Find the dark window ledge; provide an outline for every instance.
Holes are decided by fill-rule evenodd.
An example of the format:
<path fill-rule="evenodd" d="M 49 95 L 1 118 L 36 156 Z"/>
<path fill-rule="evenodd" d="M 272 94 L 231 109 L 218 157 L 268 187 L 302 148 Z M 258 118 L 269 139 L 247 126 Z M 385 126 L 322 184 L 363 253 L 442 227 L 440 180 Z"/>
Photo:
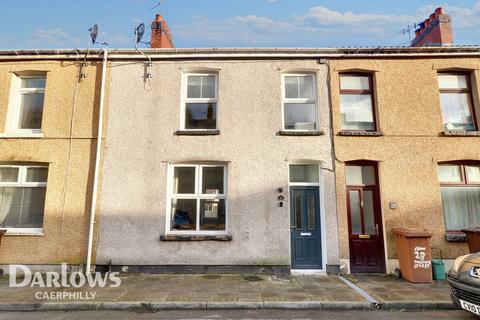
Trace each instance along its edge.
<path fill-rule="evenodd" d="M 226 234 L 228 235 L 161 235 L 160 237 L 160 241 L 231 241 L 232 239 L 232 235 Z"/>
<path fill-rule="evenodd" d="M 465 137 L 476 136 L 480 137 L 480 131 L 475 131 L 457 130 L 446 130 L 442 132 L 441 135 L 446 136 Z"/>
<path fill-rule="evenodd" d="M 326 133 L 322 130 L 316 131 L 284 131 L 282 130 L 277 133 L 278 136 L 320 136 L 325 134 Z"/>
<path fill-rule="evenodd" d="M 340 136 L 383 136 L 383 133 L 378 131 L 365 131 L 347 130 L 341 130 L 343 131 L 339 131 L 338 134 Z"/>
<path fill-rule="evenodd" d="M 196 136 L 215 135 L 220 135 L 220 130 L 179 130 L 175 132 L 176 135 L 181 136 Z"/>
<path fill-rule="evenodd" d="M 445 237 L 446 241 L 453 242 L 467 242 L 467 237 L 465 233 L 455 232 L 447 232 L 445 235 Z"/>

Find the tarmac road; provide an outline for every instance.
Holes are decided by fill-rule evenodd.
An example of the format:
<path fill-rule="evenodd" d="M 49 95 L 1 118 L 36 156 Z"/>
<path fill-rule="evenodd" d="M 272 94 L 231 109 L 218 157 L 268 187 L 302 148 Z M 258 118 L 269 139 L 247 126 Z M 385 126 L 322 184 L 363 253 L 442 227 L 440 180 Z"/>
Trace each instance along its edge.
<path fill-rule="evenodd" d="M 429 320 L 460 319 L 471 320 L 480 319 L 463 311 L 419 311 L 413 312 L 391 311 L 332 311 L 310 310 L 214 310 L 203 311 L 194 310 L 190 311 L 161 311 L 154 313 L 142 313 L 127 311 L 99 311 L 77 312 L 0 312 L 0 320 L 34 320 L 41 319 L 52 320 L 107 319 L 123 320 L 126 319 L 144 319 L 148 320 L 159 319 L 206 319 L 210 320 L 223 319 L 301 319 L 313 319 L 331 320 L 335 319 L 362 320 L 375 320 L 379 319 L 398 320 Z"/>

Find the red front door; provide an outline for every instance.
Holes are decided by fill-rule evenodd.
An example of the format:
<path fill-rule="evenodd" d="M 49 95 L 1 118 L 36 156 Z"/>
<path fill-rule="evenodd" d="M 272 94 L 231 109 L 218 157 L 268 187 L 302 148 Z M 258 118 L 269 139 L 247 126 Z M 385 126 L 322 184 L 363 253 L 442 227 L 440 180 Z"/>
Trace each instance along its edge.
<path fill-rule="evenodd" d="M 377 173 L 376 166 L 371 164 L 365 165 L 361 165 L 355 164 L 346 166 L 347 178 L 347 202 L 349 229 L 349 239 L 351 271 L 354 273 L 385 273 L 384 246 L 379 194 L 377 184 Z"/>

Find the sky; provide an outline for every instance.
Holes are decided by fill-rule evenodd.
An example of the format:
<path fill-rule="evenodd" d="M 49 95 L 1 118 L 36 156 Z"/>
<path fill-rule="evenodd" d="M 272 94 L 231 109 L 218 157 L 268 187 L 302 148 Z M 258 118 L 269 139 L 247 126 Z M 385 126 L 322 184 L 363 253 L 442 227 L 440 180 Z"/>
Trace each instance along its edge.
<path fill-rule="evenodd" d="M 439 2 L 418 0 L 388 1 L 339 0 L 335 1 L 305 0 L 164 0 L 158 7 L 159 0 L 82 0 L 78 1 L 56 0 L 2 0 L 3 8 L 0 13 L 0 49 L 86 48 L 89 41 L 88 28 L 97 22 L 100 31 L 98 40 L 108 42 L 111 48 L 133 48 L 134 28 L 141 22 L 147 25 L 146 41 L 149 40 L 149 26 L 156 13 L 163 14 L 172 30 L 175 46 L 179 48 L 210 47 L 322 47 L 392 46 L 409 45 L 409 36 L 401 31 L 427 18 L 437 6 L 442 6 L 453 18 L 454 44 L 480 44 L 480 0 L 457 0 L 449 2 Z"/>

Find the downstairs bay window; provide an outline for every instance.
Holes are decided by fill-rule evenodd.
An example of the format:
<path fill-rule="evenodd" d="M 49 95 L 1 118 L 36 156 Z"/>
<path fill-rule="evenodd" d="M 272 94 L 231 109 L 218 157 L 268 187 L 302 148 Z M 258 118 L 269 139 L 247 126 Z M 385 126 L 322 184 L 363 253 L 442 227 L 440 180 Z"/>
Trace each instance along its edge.
<path fill-rule="evenodd" d="M 38 233 L 42 232 L 43 224 L 45 200 L 48 171 L 48 166 L 26 165 L 0 165 L 0 229 L 6 229 L 7 233 Z"/>
<path fill-rule="evenodd" d="M 205 234 L 214 233 L 226 233 L 226 215 L 227 199 L 226 180 L 227 168 L 225 165 L 199 164 L 180 164 L 170 166 L 169 181 L 169 209 L 167 213 L 167 233 Z"/>
<path fill-rule="evenodd" d="M 480 226 L 480 163 L 450 163 L 440 164 L 438 168 L 439 180 L 440 179 L 443 210 L 445 222 L 446 231 L 459 231 L 462 229 Z"/>

